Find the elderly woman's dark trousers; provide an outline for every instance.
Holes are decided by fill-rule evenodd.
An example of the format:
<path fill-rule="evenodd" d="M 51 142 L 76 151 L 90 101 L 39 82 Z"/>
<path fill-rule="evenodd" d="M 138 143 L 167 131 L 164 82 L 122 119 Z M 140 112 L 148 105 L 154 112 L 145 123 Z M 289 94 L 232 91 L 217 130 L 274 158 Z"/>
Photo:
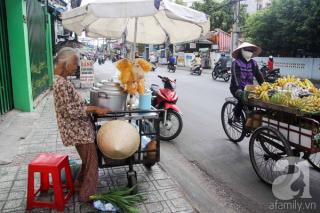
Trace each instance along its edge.
<path fill-rule="evenodd" d="M 98 162 L 96 149 L 96 145 L 94 143 L 91 143 L 87 144 L 78 144 L 75 146 L 80 157 L 82 161 L 82 166 L 80 171 L 78 175 L 77 182 L 78 180 L 80 184 L 79 197 L 79 201 L 84 202 L 88 202 L 89 200 L 89 196 L 95 194 L 97 189 L 98 179 Z"/>

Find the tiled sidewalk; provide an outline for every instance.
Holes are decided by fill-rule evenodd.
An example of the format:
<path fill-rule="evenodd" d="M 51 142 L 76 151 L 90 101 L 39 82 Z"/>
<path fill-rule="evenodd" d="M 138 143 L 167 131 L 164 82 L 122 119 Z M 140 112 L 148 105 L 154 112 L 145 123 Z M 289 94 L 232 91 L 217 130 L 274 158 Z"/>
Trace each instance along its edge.
<path fill-rule="evenodd" d="M 50 152 L 62 154 L 68 154 L 70 159 L 79 160 L 79 156 L 73 147 L 64 147 L 59 136 L 54 110 L 52 94 L 49 94 L 36 109 L 40 116 L 33 126 L 33 129 L 27 138 L 21 140 L 18 153 L 14 160 L 10 165 L 0 166 L 0 212 L 25 212 L 26 204 L 27 170 L 27 165 L 38 153 L 45 152 Z M 144 192 L 147 196 L 147 200 L 138 207 L 143 212 L 193 212 L 192 207 L 178 188 L 178 186 L 157 163 L 150 172 L 141 165 L 136 165 L 135 169 L 138 175 L 138 186 L 139 192 Z M 110 169 L 99 169 L 99 191 L 106 191 L 111 188 L 118 186 L 125 186 L 127 183 L 126 171 L 128 167 L 118 167 Z M 78 202 L 76 194 L 69 202 L 64 212 L 98 212 L 89 205 Z M 55 210 L 45 209 L 35 209 L 31 212 L 55 212 Z"/>

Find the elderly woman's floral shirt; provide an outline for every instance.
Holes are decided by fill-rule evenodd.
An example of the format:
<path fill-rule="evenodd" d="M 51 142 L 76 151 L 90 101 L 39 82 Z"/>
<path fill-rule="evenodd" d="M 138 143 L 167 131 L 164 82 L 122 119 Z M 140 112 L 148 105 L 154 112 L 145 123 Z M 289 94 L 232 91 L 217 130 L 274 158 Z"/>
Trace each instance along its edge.
<path fill-rule="evenodd" d="M 65 146 L 80 144 L 94 143 L 95 134 L 94 129 L 89 117 L 85 111 L 86 107 L 80 94 L 77 92 L 72 83 L 60 76 L 58 76 L 53 86 L 55 106 L 58 125 L 62 141 Z"/>

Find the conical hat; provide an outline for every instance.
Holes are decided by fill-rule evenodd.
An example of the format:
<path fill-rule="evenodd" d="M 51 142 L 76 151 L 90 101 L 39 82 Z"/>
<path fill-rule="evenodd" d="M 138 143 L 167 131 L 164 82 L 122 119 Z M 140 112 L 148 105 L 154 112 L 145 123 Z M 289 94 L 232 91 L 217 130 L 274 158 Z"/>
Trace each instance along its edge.
<path fill-rule="evenodd" d="M 259 55 L 262 51 L 263 50 L 259 47 L 250 43 L 246 42 L 243 43 L 236 48 L 232 53 L 232 57 L 236 59 L 237 57 L 238 59 L 239 53 L 240 53 L 242 48 L 249 47 L 253 48 L 254 49 L 253 56 L 251 57 L 255 57 Z"/>
<path fill-rule="evenodd" d="M 97 137 L 97 144 L 100 150 L 103 154 L 109 158 L 113 159 L 117 159 L 119 160 L 128 158 L 132 155 L 138 150 L 140 142 L 140 137 L 138 132 L 136 128 L 132 125 L 125 121 L 115 120 L 105 123 L 107 124 L 102 125 L 98 132 Z"/>

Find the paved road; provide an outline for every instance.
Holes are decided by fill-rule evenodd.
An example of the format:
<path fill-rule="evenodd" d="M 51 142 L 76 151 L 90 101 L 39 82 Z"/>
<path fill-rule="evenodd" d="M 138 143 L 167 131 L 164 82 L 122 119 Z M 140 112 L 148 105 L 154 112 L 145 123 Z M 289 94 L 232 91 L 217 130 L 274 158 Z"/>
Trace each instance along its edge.
<path fill-rule="evenodd" d="M 267 212 L 271 211 L 275 201 L 271 188 L 262 183 L 255 174 L 250 162 L 248 150 L 248 138 L 238 144 L 233 143 L 228 141 L 221 125 L 220 116 L 221 108 L 225 98 L 229 96 L 229 84 L 221 81 L 213 81 L 210 75 L 195 76 L 191 75 L 186 71 L 179 70 L 175 73 L 168 73 L 164 68 L 160 68 L 155 72 L 148 74 L 147 79 L 148 83 L 156 83 L 161 84 L 160 80 L 155 76 L 159 74 L 169 76 L 177 79 L 177 91 L 179 95 L 178 105 L 182 109 L 184 125 L 181 135 L 175 140 L 171 142 L 163 142 L 161 149 L 161 161 L 165 168 L 177 179 L 200 212 Z M 310 202 L 317 201 L 317 207 L 318 213 L 320 208 L 320 173 L 310 170 L 310 191 L 313 199 L 304 201 Z M 292 212 L 299 209 L 293 203 L 287 212 Z M 106 70 L 103 72 L 111 72 L 109 65 L 104 65 L 109 67 L 100 70 Z"/>

